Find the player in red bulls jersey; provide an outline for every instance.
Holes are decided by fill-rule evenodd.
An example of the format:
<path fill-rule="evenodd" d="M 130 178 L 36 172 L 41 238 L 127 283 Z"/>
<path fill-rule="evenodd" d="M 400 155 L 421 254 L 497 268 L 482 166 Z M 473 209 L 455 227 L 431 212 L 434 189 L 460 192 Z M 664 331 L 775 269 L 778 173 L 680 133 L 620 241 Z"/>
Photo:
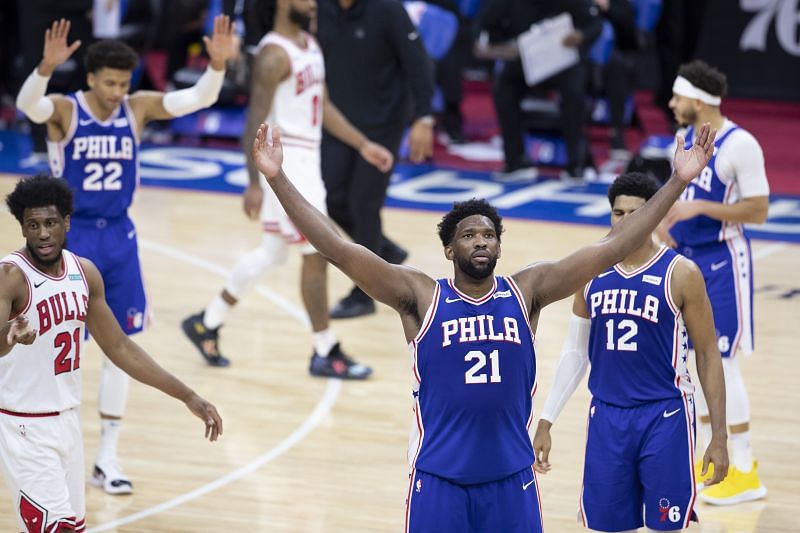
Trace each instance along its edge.
<path fill-rule="evenodd" d="M 585 526 L 594 531 L 632 532 L 645 525 L 649 530 L 676 531 L 686 528 L 694 517 L 696 490 L 694 474 L 695 418 L 693 387 L 687 368 L 688 340 L 695 342 L 698 374 L 708 397 L 714 436 L 702 461 L 704 473 L 712 463 L 715 473 L 705 483 L 716 484 L 724 478 L 728 465 L 725 417 L 725 387 L 711 309 L 700 270 L 693 262 L 650 239 L 622 260 L 593 279 L 575 297 L 568 335 L 534 439 L 537 472 L 549 472 L 550 428 L 592 362 L 588 385 L 592 395 L 588 417 L 583 486 L 580 496 L 581 517 Z M 638 172 L 620 175 L 608 190 L 612 227 L 631 216 L 660 188 L 654 179 Z"/>
<path fill-rule="evenodd" d="M 102 40 L 89 46 L 86 54 L 88 90 L 65 95 L 45 94 L 50 76 L 56 67 L 66 61 L 80 45 L 80 40 L 68 45 L 69 22 L 63 19 L 55 22 L 45 33 L 42 61 L 24 83 L 17 98 L 17 106 L 34 122 L 46 124 L 51 172 L 69 183 L 75 193 L 75 207 L 69 237 L 69 250 L 94 262 L 103 277 L 109 305 L 123 331 L 129 335 L 141 332 L 147 324 L 148 308 L 139 260 L 136 228 L 128 214 L 139 179 L 139 141 L 144 125 L 151 121 L 181 116 L 212 105 L 216 100 L 224 80 L 226 60 L 238 53 L 238 44 L 230 20 L 223 15 L 215 18 L 213 35 L 203 39 L 210 59 L 209 67 L 193 87 L 171 92 L 139 91 L 128 94 L 138 57 L 130 47 L 120 41 Z M 111 494 L 132 493 L 133 485 L 121 468 L 116 451 L 129 389 L 129 377 L 105 358 L 101 373 L 98 404 L 102 431 L 91 482 Z"/>
<path fill-rule="evenodd" d="M 85 531 L 85 509 L 83 445 L 79 413 L 81 394 L 81 366 L 82 346 L 87 328 L 105 354 L 121 369 L 135 379 L 184 402 L 191 412 L 205 422 L 205 436 L 213 442 L 222 432 L 222 422 L 215 407 L 200 397 L 177 378 L 163 369 L 122 331 L 106 301 L 102 277 L 93 263 L 64 249 L 72 211 L 72 192 L 65 180 L 43 176 L 22 179 L 7 198 L 8 208 L 20 223 L 26 245 L 0 260 L 0 330 L 0 461 L 21 530 L 29 532 L 50 531 Z"/>
<path fill-rule="evenodd" d="M 692 148 L 675 150 L 673 178 L 647 203 L 615 226 L 605 238 L 560 260 L 536 262 L 510 276 L 495 276 L 494 269 L 501 252 L 502 218 L 485 199 L 457 203 L 438 225 L 445 258 L 453 263 L 454 277 L 436 280 L 413 268 L 390 264 L 374 253 L 339 236 L 326 218 L 301 195 L 281 169 L 283 158 L 280 132 L 261 125 L 253 147 L 253 159 L 295 225 L 324 257 L 337 266 L 370 296 L 398 311 L 411 357 L 414 428 L 409 448 L 410 469 L 404 525 L 406 532 L 529 532 L 542 530 L 541 509 L 534 469 L 534 454 L 528 431 L 532 418 L 532 403 L 536 386 L 535 329 L 542 308 L 569 295 L 640 247 L 687 185 L 705 165 L 711 156 L 715 132 L 707 125 L 701 128 Z"/>

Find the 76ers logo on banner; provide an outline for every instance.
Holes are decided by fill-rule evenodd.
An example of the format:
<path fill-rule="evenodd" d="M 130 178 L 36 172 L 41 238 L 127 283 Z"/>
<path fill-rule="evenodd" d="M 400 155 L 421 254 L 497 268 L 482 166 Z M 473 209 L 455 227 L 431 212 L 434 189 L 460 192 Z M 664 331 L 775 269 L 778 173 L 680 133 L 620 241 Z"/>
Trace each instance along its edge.
<path fill-rule="evenodd" d="M 680 506 L 670 506 L 670 501 L 666 498 L 661 498 L 659 501 L 660 522 L 665 522 L 668 520 L 673 523 L 677 522 L 681 519 Z"/>

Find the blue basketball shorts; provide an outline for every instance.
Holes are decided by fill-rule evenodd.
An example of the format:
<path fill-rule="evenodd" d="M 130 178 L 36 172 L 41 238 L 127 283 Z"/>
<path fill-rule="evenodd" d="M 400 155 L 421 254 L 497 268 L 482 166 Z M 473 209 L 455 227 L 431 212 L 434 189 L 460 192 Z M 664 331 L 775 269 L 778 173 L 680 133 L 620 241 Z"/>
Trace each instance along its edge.
<path fill-rule="evenodd" d="M 138 253 L 136 230 L 131 220 L 126 216 L 115 219 L 91 218 L 72 218 L 70 231 L 67 235 L 67 249 L 92 261 L 101 273 L 105 287 L 106 300 L 123 331 L 128 335 L 138 333 L 144 328 L 147 317 L 147 304 Z"/>
<path fill-rule="evenodd" d="M 753 283 L 751 250 L 749 240 L 745 237 L 736 237 L 726 241 L 698 247 L 681 247 L 676 250 L 696 263 L 702 272 L 713 311 L 719 350 L 723 358 L 735 355 L 740 348 L 746 354 L 752 353 L 754 348 L 753 321 Z"/>
<path fill-rule="evenodd" d="M 593 530 L 609 532 L 631 530 L 645 526 L 653 530 L 672 531 L 688 527 L 690 520 L 697 520 L 694 511 L 696 493 L 694 473 L 694 404 L 692 396 L 652 402 L 634 407 L 618 407 L 593 398 L 589 411 L 583 485 L 580 501 L 581 518 L 585 527 Z"/>
<path fill-rule="evenodd" d="M 412 469 L 406 503 L 405 532 L 410 533 L 534 533 L 543 531 L 538 485 L 533 469 L 529 467 L 507 477 L 496 481 L 471 485 L 459 485 L 438 476 Z"/>

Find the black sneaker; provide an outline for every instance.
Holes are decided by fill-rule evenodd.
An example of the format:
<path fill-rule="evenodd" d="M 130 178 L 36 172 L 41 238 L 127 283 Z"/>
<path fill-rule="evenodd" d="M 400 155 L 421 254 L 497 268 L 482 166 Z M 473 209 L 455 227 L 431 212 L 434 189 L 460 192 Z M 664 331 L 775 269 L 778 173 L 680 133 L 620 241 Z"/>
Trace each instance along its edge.
<path fill-rule="evenodd" d="M 369 377 L 372 373 L 372 369 L 356 362 L 341 351 L 340 344 L 336 343 L 327 357 L 322 357 L 315 352 L 312 356 L 310 362 L 309 371 L 312 376 L 323 377 L 333 377 L 342 379 L 359 380 L 363 380 Z"/>
<path fill-rule="evenodd" d="M 203 322 L 204 312 L 190 316 L 182 322 L 182 330 L 210 366 L 221 367 L 226 367 L 230 365 L 230 360 L 219 353 L 218 338 L 218 328 L 211 330 L 206 327 Z"/>
<path fill-rule="evenodd" d="M 367 315 L 375 313 L 375 301 L 362 292 L 363 296 L 358 294 L 359 291 L 355 290 L 338 302 L 330 312 L 330 318 L 337 319 L 353 318 Z"/>

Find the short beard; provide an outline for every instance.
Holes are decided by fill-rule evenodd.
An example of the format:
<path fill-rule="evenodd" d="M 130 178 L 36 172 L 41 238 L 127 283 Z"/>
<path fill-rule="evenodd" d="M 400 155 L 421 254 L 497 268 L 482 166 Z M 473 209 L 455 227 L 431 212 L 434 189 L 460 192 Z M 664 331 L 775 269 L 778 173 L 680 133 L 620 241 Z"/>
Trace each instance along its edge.
<path fill-rule="evenodd" d="M 63 245 L 57 256 L 52 259 L 46 260 L 41 257 L 33 246 L 26 242 L 26 246 L 29 253 L 40 265 L 47 267 L 54 265 L 61 261 L 62 257 L 62 252 L 66 245 L 66 241 Z"/>
<path fill-rule="evenodd" d="M 691 126 L 696 123 L 697 119 L 697 113 L 693 108 L 684 114 L 685 119 L 685 123 L 680 125 L 686 127 Z"/>
<path fill-rule="evenodd" d="M 494 271 L 497 261 L 496 257 L 489 259 L 491 260 L 482 267 L 477 267 L 471 262 L 470 257 L 461 257 L 457 259 L 457 263 L 461 271 L 470 277 L 477 280 L 482 280 L 492 275 Z"/>
<path fill-rule="evenodd" d="M 302 30 L 306 31 L 310 30 L 311 21 L 311 17 L 299 11 L 292 7 L 290 7 L 289 16 L 289 20 L 294 23 L 298 25 Z"/>

